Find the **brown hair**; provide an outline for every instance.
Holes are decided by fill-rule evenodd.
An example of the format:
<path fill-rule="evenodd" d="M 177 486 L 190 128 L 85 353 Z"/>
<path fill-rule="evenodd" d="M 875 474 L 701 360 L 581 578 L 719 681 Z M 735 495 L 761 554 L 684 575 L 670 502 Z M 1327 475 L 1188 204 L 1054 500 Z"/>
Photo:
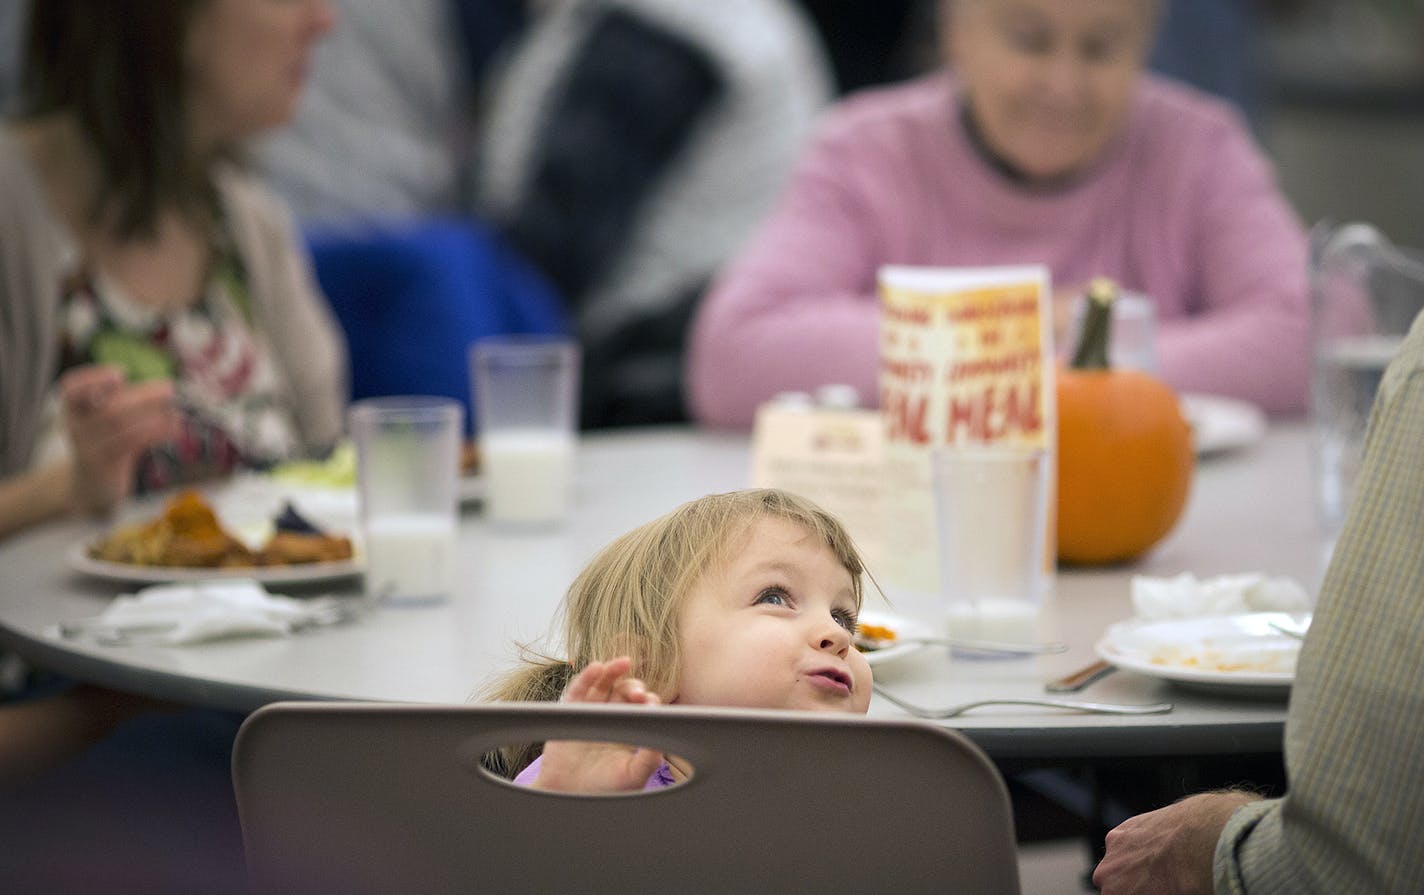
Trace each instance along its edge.
<path fill-rule="evenodd" d="M 187 37 L 196 13 L 208 0 L 35 0 L 30 6 L 21 79 L 20 116 L 30 119 L 60 112 L 72 115 L 98 161 L 100 190 L 90 211 L 93 222 L 124 238 L 151 234 L 162 209 L 173 206 L 191 214 L 204 214 L 212 205 L 214 192 L 204 159 L 194 158 L 188 140 L 186 106 L 189 81 L 185 56 Z"/>
<path fill-rule="evenodd" d="M 862 603 L 864 564 L 851 538 L 836 518 L 801 496 L 775 489 L 755 489 L 710 495 L 685 503 L 671 512 L 620 537 L 601 550 L 568 588 L 561 611 L 567 660 L 526 652 L 523 666 L 494 684 L 483 696 L 496 701 L 556 701 L 573 675 L 592 661 L 631 655 L 633 671 L 652 690 L 662 692 L 675 688 L 681 657 L 677 625 L 681 607 L 696 582 L 726 558 L 727 552 L 747 536 L 757 521 L 767 518 L 783 519 L 801 526 L 829 548 L 851 576 L 857 608 Z M 498 756 L 486 756 L 486 765 L 508 776 L 518 772 L 539 754 L 541 744 L 506 749 Z"/>

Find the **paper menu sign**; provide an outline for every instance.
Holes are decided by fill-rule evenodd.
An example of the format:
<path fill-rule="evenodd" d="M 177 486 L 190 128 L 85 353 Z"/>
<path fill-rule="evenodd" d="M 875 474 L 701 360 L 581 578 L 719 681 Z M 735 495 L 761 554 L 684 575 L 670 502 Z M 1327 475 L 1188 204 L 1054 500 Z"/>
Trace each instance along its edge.
<path fill-rule="evenodd" d="M 875 410 L 786 407 L 772 402 L 759 407 L 754 425 L 751 481 L 754 487 L 774 487 L 790 491 L 812 500 L 839 519 L 855 541 L 868 568 L 876 575 L 880 559 L 880 530 L 882 503 L 881 453 L 882 425 L 880 416 Z"/>
<path fill-rule="evenodd" d="M 937 533 L 929 459 L 932 447 L 956 443 L 1004 443 L 1051 448 L 1055 432 L 1052 381 L 1051 289 L 1049 271 L 1042 265 L 977 268 L 883 267 L 878 275 L 882 300 L 880 402 L 883 423 L 882 466 L 882 580 L 902 598 L 938 594 Z"/>

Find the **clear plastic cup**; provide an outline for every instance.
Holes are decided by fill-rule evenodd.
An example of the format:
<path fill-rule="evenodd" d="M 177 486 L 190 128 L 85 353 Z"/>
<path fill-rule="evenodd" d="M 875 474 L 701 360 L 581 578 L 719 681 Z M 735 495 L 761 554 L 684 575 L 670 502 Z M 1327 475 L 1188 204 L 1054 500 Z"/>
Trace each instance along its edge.
<path fill-rule="evenodd" d="M 1000 445 L 964 445 L 936 448 L 931 455 L 934 492 L 938 524 L 942 603 L 946 635 L 958 638 L 1006 642 L 1035 642 L 1041 602 L 1049 581 L 1046 557 L 1049 454 L 1044 448 Z"/>
<path fill-rule="evenodd" d="M 418 396 L 372 398 L 352 403 L 349 413 L 349 425 L 357 456 L 359 518 L 366 565 L 365 580 L 367 593 L 390 602 L 438 602 L 454 594 L 458 513 L 456 484 L 463 427 L 463 409 L 458 402 L 445 398 Z"/>
<path fill-rule="evenodd" d="M 485 514 L 495 523 L 506 527 L 547 526 L 561 522 L 569 512 L 576 449 L 580 351 L 572 340 L 554 336 L 503 336 L 482 339 L 470 347 L 470 363 L 482 473 L 486 481 Z"/>

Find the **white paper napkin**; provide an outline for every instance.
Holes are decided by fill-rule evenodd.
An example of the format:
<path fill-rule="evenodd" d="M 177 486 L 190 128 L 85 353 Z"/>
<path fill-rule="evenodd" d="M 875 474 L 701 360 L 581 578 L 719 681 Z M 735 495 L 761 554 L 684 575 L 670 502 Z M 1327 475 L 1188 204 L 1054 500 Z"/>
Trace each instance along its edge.
<path fill-rule="evenodd" d="M 120 595 L 98 616 L 60 625 L 63 637 L 89 636 L 100 642 L 116 645 L 154 644 L 181 645 L 239 636 L 284 636 L 303 628 L 345 620 L 354 616 L 354 601 L 327 597 L 300 600 L 268 593 L 259 582 L 247 579 L 231 579 L 222 581 L 151 586 L 132 594 Z"/>
<path fill-rule="evenodd" d="M 1169 578 L 1134 576 L 1131 585 L 1131 596 L 1135 612 L 1139 618 L 1158 619 L 1240 614 L 1251 612 L 1304 612 L 1312 609 L 1312 600 L 1303 587 L 1293 579 L 1286 577 L 1271 577 L 1259 572 L 1220 576 L 1199 580 L 1188 572 Z"/>

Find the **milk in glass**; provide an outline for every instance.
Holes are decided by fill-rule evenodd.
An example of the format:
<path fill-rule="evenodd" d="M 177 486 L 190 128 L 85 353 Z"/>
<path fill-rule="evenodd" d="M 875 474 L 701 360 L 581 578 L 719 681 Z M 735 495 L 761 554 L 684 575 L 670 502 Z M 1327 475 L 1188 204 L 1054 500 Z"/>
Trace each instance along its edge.
<path fill-rule="evenodd" d="M 440 600 L 452 593 L 455 585 L 456 521 L 447 514 L 395 513 L 369 517 L 365 526 L 367 592 L 390 595 L 402 601 Z"/>
<path fill-rule="evenodd" d="M 997 598 L 989 597 L 954 601 L 947 606 L 945 616 L 947 635 L 959 639 L 1016 643 L 1029 643 L 1038 639 L 1037 630 L 1039 611 L 1037 602 L 1024 599 Z"/>
<path fill-rule="evenodd" d="M 559 522 L 567 515 L 576 442 L 579 353 L 577 343 L 562 336 L 512 336 L 482 338 L 471 347 L 472 388 L 477 400 L 479 442 L 486 485 L 485 514 L 497 527 L 542 527 Z"/>
<path fill-rule="evenodd" d="M 490 518 L 499 522 L 536 525 L 557 522 L 568 512 L 574 453 L 574 436 L 571 432 L 550 428 L 509 428 L 487 432 L 481 441 L 482 461 L 487 471 L 486 510 Z"/>
<path fill-rule="evenodd" d="M 355 401 L 349 410 L 349 421 L 357 457 L 358 499 L 365 562 L 365 590 L 373 597 L 392 602 L 422 604 L 444 600 L 454 595 L 457 518 L 455 491 L 463 411 L 456 401 L 436 396 L 391 396 Z"/>

